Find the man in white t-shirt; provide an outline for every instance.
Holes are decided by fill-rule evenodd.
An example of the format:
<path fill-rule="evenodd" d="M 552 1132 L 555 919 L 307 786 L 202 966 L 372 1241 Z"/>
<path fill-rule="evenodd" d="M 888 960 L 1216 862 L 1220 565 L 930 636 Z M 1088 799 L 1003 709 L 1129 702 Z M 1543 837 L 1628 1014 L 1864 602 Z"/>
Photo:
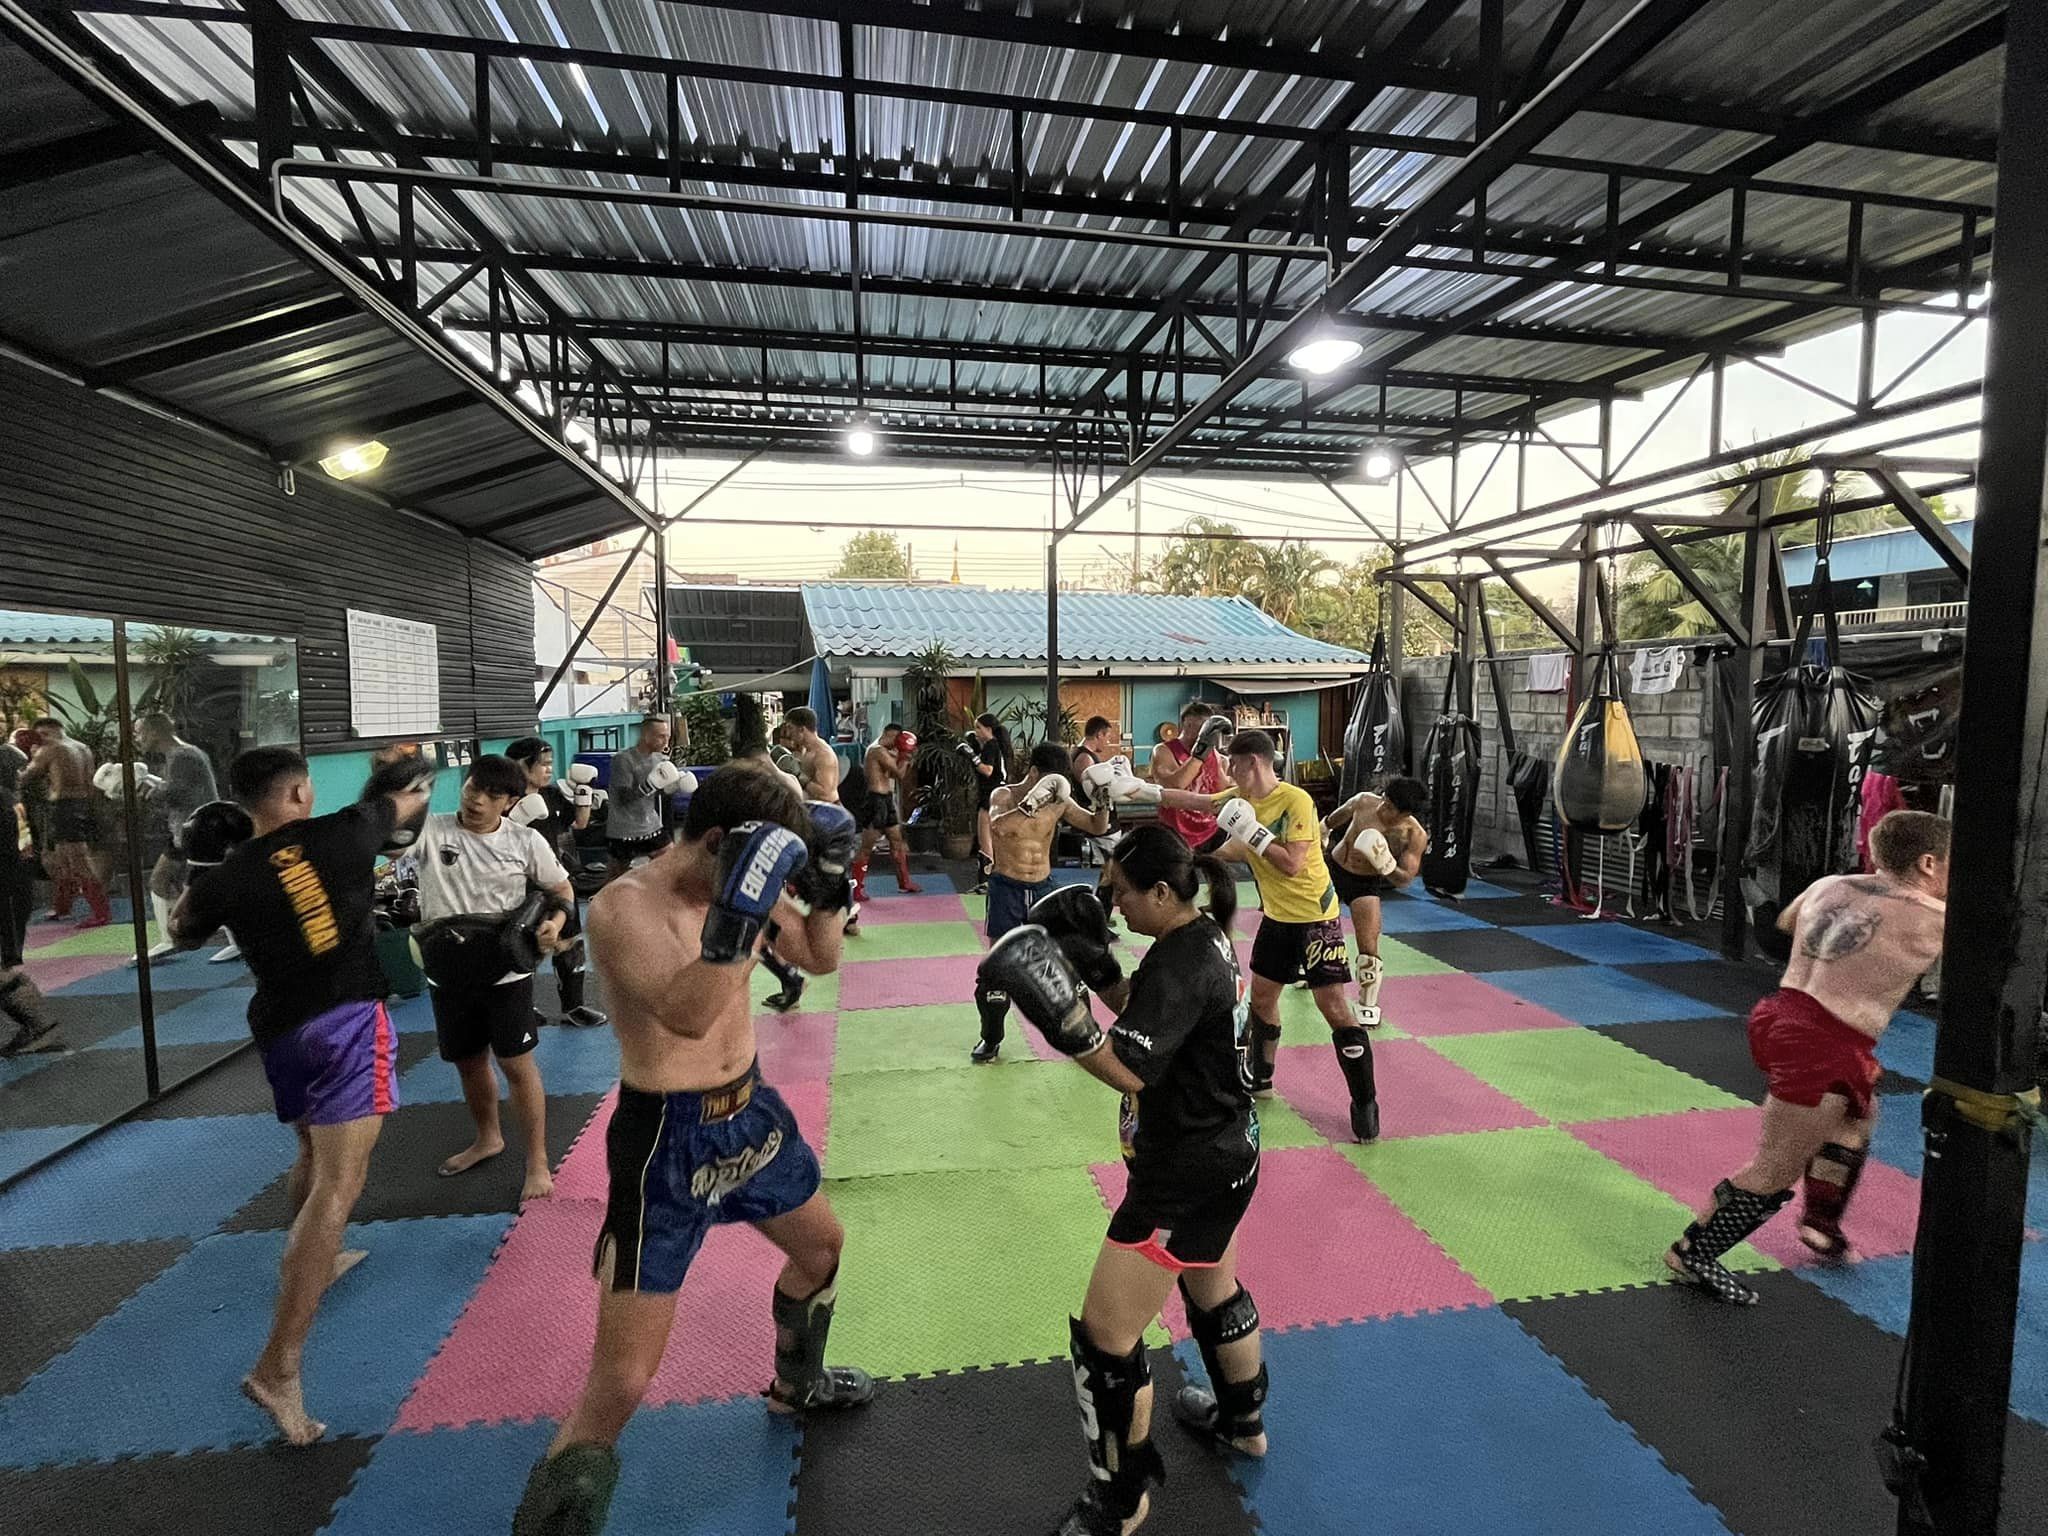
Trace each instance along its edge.
<path fill-rule="evenodd" d="M 556 895 L 573 911 L 570 879 L 543 835 L 508 815 L 528 793 L 527 772 L 509 758 L 487 754 L 477 759 L 464 782 L 458 813 L 430 815 L 410 852 L 417 861 L 422 924 L 458 915 L 510 915 L 537 889 Z M 522 1200 L 549 1196 L 553 1188 L 545 1140 L 545 1096 L 540 1073 L 530 1054 L 538 1043 L 531 972 L 512 970 L 485 985 L 429 985 L 441 1058 L 456 1065 L 477 1132 L 473 1144 L 440 1164 L 442 1176 L 456 1175 L 504 1151 L 493 1057 L 505 1076 L 512 1103 L 525 1135 L 526 1171 Z M 544 954 L 556 947 L 563 921 L 558 913 L 541 924 L 538 949 Z"/>

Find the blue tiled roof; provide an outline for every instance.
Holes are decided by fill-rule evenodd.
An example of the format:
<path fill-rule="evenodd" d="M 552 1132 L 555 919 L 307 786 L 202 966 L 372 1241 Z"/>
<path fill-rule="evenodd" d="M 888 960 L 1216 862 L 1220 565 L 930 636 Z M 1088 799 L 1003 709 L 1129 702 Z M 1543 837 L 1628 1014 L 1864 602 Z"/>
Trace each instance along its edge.
<path fill-rule="evenodd" d="M 1837 539 L 1832 549 L 1830 564 L 1833 582 L 1856 582 L 1888 575 L 1947 569 L 1939 556 L 1915 529 L 1904 528 Z M 1810 545 L 1785 550 L 1783 557 L 1787 584 L 1795 588 L 1809 584 L 1813 576 L 1814 552 Z M 1972 548 L 1974 520 L 1962 518 L 1947 525 L 1964 549 Z"/>
<path fill-rule="evenodd" d="M 0 644 L 73 646 L 82 645 L 112 645 L 113 623 L 109 620 L 62 614 L 0 609 Z M 271 643 L 280 637 L 199 629 L 190 631 L 200 643 L 214 644 L 249 641 Z M 148 629 L 131 621 L 129 635 L 131 643 Z"/>
<path fill-rule="evenodd" d="M 1357 651 L 1320 642 L 1281 625 L 1246 599 L 1081 592 L 1061 595 L 1059 602 L 1060 655 L 1064 662 L 1211 665 L 1324 665 L 1339 669 L 1364 669 L 1369 659 Z M 1046 653 L 1046 600 L 1043 591 L 993 590 L 969 586 L 881 586 L 806 583 L 802 589 L 809 624 L 821 654 L 836 657 L 909 657 L 938 640 L 963 659 L 1043 661 Z"/>

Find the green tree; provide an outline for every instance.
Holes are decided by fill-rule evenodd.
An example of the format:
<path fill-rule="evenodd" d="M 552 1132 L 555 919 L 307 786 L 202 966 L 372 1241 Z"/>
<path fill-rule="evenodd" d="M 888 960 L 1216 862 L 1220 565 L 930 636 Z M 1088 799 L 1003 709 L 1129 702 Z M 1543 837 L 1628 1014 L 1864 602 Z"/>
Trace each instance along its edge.
<path fill-rule="evenodd" d="M 913 580 L 916 575 L 909 546 L 892 534 L 878 530 L 867 530 L 854 535 L 844 544 L 838 565 L 830 574 L 830 579 L 861 580 Z"/>
<path fill-rule="evenodd" d="M 1260 566 L 1253 545 L 1243 539 L 1236 524 L 1197 515 L 1182 525 L 1180 534 L 1171 538 L 1147 567 L 1142 580 L 1145 589 L 1169 595 L 1196 596 L 1227 596 L 1251 592 Z"/>
<path fill-rule="evenodd" d="M 1276 621 L 1297 628 L 1305 598 L 1325 575 L 1338 569 L 1336 562 L 1301 541 L 1284 541 L 1277 545 L 1252 545 L 1251 581 L 1244 594 Z"/>

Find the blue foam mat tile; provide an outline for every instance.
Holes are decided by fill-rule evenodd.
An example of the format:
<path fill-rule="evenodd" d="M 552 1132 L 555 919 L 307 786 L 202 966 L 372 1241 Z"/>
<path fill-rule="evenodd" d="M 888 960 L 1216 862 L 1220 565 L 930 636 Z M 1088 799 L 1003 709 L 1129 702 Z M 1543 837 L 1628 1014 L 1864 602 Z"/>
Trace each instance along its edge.
<path fill-rule="evenodd" d="M 1870 1145 L 1870 1154 L 1879 1160 L 1916 1177 L 1920 1176 L 1924 1168 L 1925 1152 L 1921 1121 L 1922 1097 L 1919 1093 L 1883 1093 L 1875 1099 L 1877 1112 Z M 2041 1179 L 2041 1164 L 2037 1161 L 2035 1184 Z"/>
<path fill-rule="evenodd" d="M 28 1077 L 62 1059 L 63 1052 L 43 1052 L 0 1060 L 0 1088 Z"/>
<path fill-rule="evenodd" d="M 1490 926 L 1482 919 L 1458 910 L 1452 903 L 1436 900 L 1382 900 L 1382 931 L 1389 934 L 1447 931 L 1461 929 L 1476 929 Z"/>
<path fill-rule="evenodd" d="M 532 1053 L 548 1095 L 569 1095 L 607 1092 L 619 1079 L 619 1061 L 616 1037 L 610 1028 L 578 1029 L 550 1026 L 541 1029 L 540 1041 Z M 400 1104 L 458 1102 L 463 1098 L 457 1068 L 431 1054 L 403 1072 L 398 1080 Z"/>
<path fill-rule="evenodd" d="M 768 1413 L 758 1401 L 750 1399 L 643 1410 L 632 1419 L 619 1444 L 622 1468 L 607 1527 L 614 1532 L 714 1532 L 721 1536 L 782 1536 L 788 1527 L 798 1430 L 791 1420 Z M 415 1530 L 447 1536 L 503 1536 L 511 1521 L 530 1469 L 548 1447 L 557 1428 L 551 1420 L 385 1436 L 324 1530 L 324 1536 L 390 1536 L 391 1532 Z"/>
<path fill-rule="evenodd" d="M 1267 1335 L 1264 1346 L 1274 1385 L 1265 1410 L 1271 1448 L 1262 1462 L 1244 1464 L 1237 1475 L 1264 1530 L 1295 1536 L 1352 1536 L 1365 1531 L 1399 1532 L 1404 1536 L 1469 1536 L 1474 1531 L 1571 1532 L 1576 1536 L 1727 1536 L 1722 1519 L 1512 1320 L 1494 1309 L 1470 1310 Z M 1372 1401 L 1401 1408 L 1361 1420 L 1330 1405 L 1360 1402 L 1361 1384 L 1368 1384 Z M 1184 1343 L 1177 1352 L 1192 1376 L 1201 1372 L 1195 1349 Z"/>
<path fill-rule="evenodd" d="M 386 1000 L 387 1011 L 398 1033 L 433 1033 L 434 1023 L 430 998 L 423 992 L 416 996 L 408 998 L 393 996 Z"/>
<path fill-rule="evenodd" d="M 90 1125 L 71 1124 L 6 1130 L 0 1130 L 0 1181 L 11 1177 L 47 1155 L 57 1151 L 90 1132 L 94 1127 Z"/>
<path fill-rule="evenodd" d="M 156 1038 L 159 1046 L 210 1043 L 237 1042 L 248 1037 L 247 1010 L 255 988 L 246 986 L 228 986 L 211 991 L 156 1015 Z M 139 1024 L 96 1042 L 92 1049 L 139 1048 L 143 1045 L 143 1034 Z"/>
<path fill-rule="evenodd" d="M 1474 878 L 1469 881 L 1457 900 L 1495 900 L 1511 898 L 1523 894 L 1481 879 Z M 1434 895 L 1418 884 L 1413 884 L 1402 892 L 1403 897 L 1430 902 L 1440 902 L 1444 899 Z"/>
<path fill-rule="evenodd" d="M 249 1445 L 275 1439 L 274 1425 L 238 1389 L 269 1328 L 284 1232 L 223 1234 L 203 1240 L 0 1405 L 0 1464 L 21 1467 Z M 347 1242 L 371 1255 L 325 1295 L 306 1348 L 304 1371 L 308 1409 L 337 1435 L 376 1435 L 386 1430 L 480 1280 L 513 1218 L 509 1214 L 364 1224 L 350 1227 Z"/>
<path fill-rule="evenodd" d="M 1887 1069 L 1915 1082 L 1926 1083 L 1932 1080 L 1936 1029 L 1935 1020 L 1915 1011 L 1903 1010 L 1895 1014 L 1884 1036 L 1879 1040 L 1876 1052 L 1880 1062 Z"/>
<path fill-rule="evenodd" d="M 1670 1019 L 1714 1018 L 1722 1011 L 1711 1005 L 1646 982 L 1610 967 L 1590 964 L 1577 967 L 1556 967 L 1486 973 L 1485 981 L 1582 1025 L 1593 1026 Z"/>
<path fill-rule="evenodd" d="M 158 989 L 178 991 L 209 990 L 253 985 L 247 969 L 240 962 L 211 965 L 202 952 L 183 956 L 167 965 L 152 965 L 152 985 Z M 49 991 L 52 998 L 83 998 L 134 997 L 138 989 L 137 972 L 132 966 L 116 965 Z"/>
<path fill-rule="evenodd" d="M 1714 960 L 1715 956 L 1704 948 L 1669 936 L 1640 929 L 1621 922 L 1591 921 L 1580 924 L 1537 924 L 1515 927 L 1508 930 L 1593 963 L 1612 965 Z"/>
<path fill-rule="evenodd" d="M 235 1115 L 132 1122 L 115 1127 L 0 1195 L 0 1248 L 205 1236 L 290 1164 L 296 1150 L 292 1134 L 267 1115 Z"/>

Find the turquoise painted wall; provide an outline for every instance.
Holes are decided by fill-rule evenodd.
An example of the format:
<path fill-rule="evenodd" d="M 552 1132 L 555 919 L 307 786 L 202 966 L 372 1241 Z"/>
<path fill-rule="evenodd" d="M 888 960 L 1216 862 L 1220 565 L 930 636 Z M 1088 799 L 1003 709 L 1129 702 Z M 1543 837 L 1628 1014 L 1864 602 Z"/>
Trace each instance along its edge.
<path fill-rule="evenodd" d="M 1182 678 L 1178 679 L 1137 679 L 1130 681 L 1131 705 L 1130 731 L 1139 765 L 1149 763 L 1155 729 L 1161 722 L 1175 720 L 1182 705 L 1191 697 L 1200 697 L 1220 705 L 1240 698 L 1222 683 Z M 1245 696 L 1243 702 L 1254 703 L 1264 697 L 1276 713 L 1286 714 L 1293 733 L 1293 756 L 1296 763 L 1312 760 L 1320 751 L 1319 693 L 1292 693 L 1268 696 L 1253 694 Z"/>

